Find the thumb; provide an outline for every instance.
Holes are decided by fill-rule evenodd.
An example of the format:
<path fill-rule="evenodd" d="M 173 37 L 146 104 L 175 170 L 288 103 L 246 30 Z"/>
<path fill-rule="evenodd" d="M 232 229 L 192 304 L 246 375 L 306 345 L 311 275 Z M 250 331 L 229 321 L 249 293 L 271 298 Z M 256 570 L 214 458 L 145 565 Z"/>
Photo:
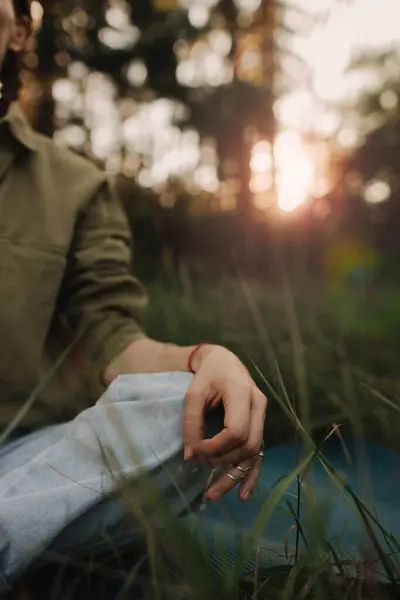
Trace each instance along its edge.
<path fill-rule="evenodd" d="M 204 438 L 204 423 L 207 398 L 207 391 L 200 386 L 195 381 L 190 387 L 187 392 L 183 420 L 183 439 L 185 451 L 185 460 L 192 460 L 195 456 L 195 450 Z"/>

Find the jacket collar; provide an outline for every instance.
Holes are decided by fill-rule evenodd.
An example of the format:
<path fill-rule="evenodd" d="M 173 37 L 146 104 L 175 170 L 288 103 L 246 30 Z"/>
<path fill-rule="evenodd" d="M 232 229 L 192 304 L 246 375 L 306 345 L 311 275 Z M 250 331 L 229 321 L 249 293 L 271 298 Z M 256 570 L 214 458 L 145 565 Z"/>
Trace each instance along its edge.
<path fill-rule="evenodd" d="M 31 127 L 26 116 L 23 111 L 21 105 L 17 102 L 11 103 L 11 105 L 7 113 L 4 118 L 0 120 L 0 132 L 3 127 L 8 127 L 8 128 L 15 139 L 28 149 L 32 151 L 38 151 L 38 135 Z"/>

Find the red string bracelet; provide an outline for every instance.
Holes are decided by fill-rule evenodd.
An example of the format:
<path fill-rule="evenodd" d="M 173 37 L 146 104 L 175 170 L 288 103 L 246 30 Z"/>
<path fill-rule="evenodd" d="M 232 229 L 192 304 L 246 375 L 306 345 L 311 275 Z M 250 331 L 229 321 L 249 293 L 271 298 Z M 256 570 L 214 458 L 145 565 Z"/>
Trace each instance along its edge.
<path fill-rule="evenodd" d="M 198 351 L 203 347 L 209 345 L 206 343 L 201 343 L 197 345 L 196 345 L 192 352 L 190 354 L 188 360 L 188 371 L 193 374 L 195 374 L 196 373 L 193 367 L 193 360 Z"/>

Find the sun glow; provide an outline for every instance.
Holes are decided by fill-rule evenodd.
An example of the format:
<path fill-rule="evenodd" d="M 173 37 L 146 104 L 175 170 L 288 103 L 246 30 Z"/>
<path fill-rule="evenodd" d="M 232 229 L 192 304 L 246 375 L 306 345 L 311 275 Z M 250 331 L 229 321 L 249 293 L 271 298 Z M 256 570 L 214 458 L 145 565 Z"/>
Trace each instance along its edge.
<path fill-rule="evenodd" d="M 309 199 L 314 190 L 316 178 L 316 164 L 310 152 L 298 133 L 291 131 L 284 131 L 277 136 L 274 151 L 276 170 L 277 205 L 282 211 L 290 212 L 295 210 Z M 272 151 L 271 146 L 268 142 L 262 141 L 254 145 L 251 160 L 252 177 L 250 187 L 254 194 L 266 194 L 272 188 Z"/>

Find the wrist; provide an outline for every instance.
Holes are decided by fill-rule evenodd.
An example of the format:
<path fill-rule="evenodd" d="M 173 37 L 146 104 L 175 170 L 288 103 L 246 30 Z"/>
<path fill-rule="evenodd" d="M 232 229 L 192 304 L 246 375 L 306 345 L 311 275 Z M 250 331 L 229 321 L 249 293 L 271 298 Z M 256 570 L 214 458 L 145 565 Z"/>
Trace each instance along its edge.
<path fill-rule="evenodd" d="M 203 361 L 210 353 L 214 347 L 213 345 L 206 343 L 202 343 L 192 348 L 188 360 L 188 371 L 194 374 L 196 374 L 200 367 Z"/>
<path fill-rule="evenodd" d="M 140 373 L 144 374 L 187 371 L 188 357 L 193 348 L 189 347 L 181 347 L 169 344 L 162 343 L 151 339 L 142 339 L 134 342 L 128 347 L 118 356 L 114 360 L 107 368 L 103 374 L 103 381 L 106 386 L 110 385 L 119 375 L 136 374 Z"/>

